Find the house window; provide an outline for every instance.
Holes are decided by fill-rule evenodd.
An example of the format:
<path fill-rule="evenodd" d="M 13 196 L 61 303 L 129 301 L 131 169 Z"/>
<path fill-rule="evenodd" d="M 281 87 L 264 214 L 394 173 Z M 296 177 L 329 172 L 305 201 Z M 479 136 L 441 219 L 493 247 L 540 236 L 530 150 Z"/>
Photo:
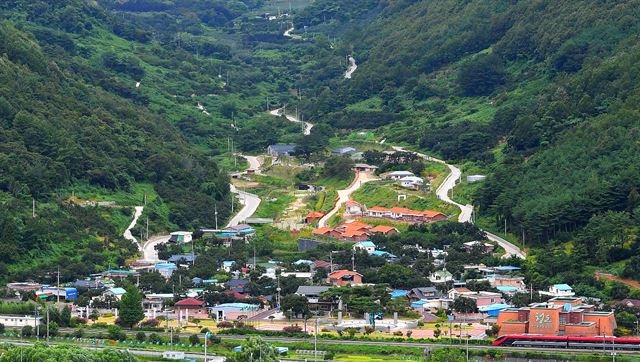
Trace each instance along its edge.
<path fill-rule="evenodd" d="M 562 326 L 566 325 L 567 320 L 567 316 L 561 314 L 559 317 L 559 322 L 560 326 Z"/>

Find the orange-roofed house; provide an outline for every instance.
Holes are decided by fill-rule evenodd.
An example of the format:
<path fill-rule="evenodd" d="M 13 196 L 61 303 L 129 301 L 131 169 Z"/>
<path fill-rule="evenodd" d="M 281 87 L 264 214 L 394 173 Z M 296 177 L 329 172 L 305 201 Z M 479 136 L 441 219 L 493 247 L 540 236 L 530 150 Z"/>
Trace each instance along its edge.
<path fill-rule="evenodd" d="M 397 234 L 400 232 L 397 228 L 390 226 L 382 225 L 378 225 L 369 230 L 371 233 L 376 234 L 380 234 L 385 236 Z"/>
<path fill-rule="evenodd" d="M 428 222 L 433 222 L 445 220 L 449 217 L 447 215 L 438 211 L 430 210 L 426 210 L 422 212 L 424 213 L 423 214 L 426 219 L 425 221 Z"/>
<path fill-rule="evenodd" d="M 368 240 L 369 238 L 369 234 L 368 230 L 356 229 L 347 229 L 341 234 L 340 239 L 344 241 L 358 242 Z"/>
<path fill-rule="evenodd" d="M 321 219 L 324 215 L 324 213 L 323 213 L 315 211 L 314 212 L 310 212 L 305 218 L 305 222 L 306 224 L 310 224 L 316 222 Z"/>
<path fill-rule="evenodd" d="M 312 231 L 312 234 L 317 235 L 326 236 L 330 236 L 330 233 L 335 229 L 328 227 L 322 227 Z"/>
<path fill-rule="evenodd" d="M 358 285 L 362 284 L 362 275 L 354 271 L 344 270 L 338 270 L 328 275 L 327 282 L 335 286 L 339 286 Z"/>

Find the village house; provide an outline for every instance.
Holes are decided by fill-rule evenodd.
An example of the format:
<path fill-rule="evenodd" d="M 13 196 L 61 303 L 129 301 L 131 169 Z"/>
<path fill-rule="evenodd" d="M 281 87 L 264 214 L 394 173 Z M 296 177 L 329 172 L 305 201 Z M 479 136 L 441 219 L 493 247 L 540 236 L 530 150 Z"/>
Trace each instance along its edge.
<path fill-rule="evenodd" d="M 178 255 L 173 255 L 167 260 L 168 262 L 176 264 L 176 265 L 180 263 L 185 264 L 191 264 L 195 261 L 196 257 L 195 255 L 187 254 L 180 254 Z"/>
<path fill-rule="evenodd" d="M 461 297 L 472 299 L 476 302 L 476 307 L 483 307 L 495 304 L 500 304 L 504 303 L 501 293 L 492 292 L 486 291 L 482 291 L 474 292 L 466 288 L 455 288 L 448 291 L 449 298 L 454 300 Z"/>
<path fill-rule="evenodd" d="M 382 225 L 378 225 L 369 230 L 371 234 L 378 234 L 386 236 L 397 234 L 400 232 L 397 228 L 390 226 Z"/>
<path fill-rule="evenodd" d="M 355 148 L 351 147 L 338 147 L 340 148 L 333 149 L 332 152 L 333 155 L 340 156 L 351 155 L 357 152 L 357 151 Z"/>
<path fill-rule="evenodd" d="M 415 288 L 412 288 L 407 295 L 410 301 L 426 300 L 437 299 L 443 297 L 443 295 L 437 288 L 433 287 L 419 287 Z"/>
<path fill-rule="evenodd" d="M 363 250 L 367 252 L 368 254 L 372 254 L 376 249 L 376 245 L 372 242 L 367 240 L 367 241 L 358 242 L 353 245 L 353 249 L 354 251 L 359 250 Z"/>
<path fill-rule="evenodd" d="M 113 287 L 115 288 L 110 288 L 103 293 L 103 296 L 108 296 L 116 298 L 117 300 L 121 300 L 122 296 L 126 294 L 126 290 L 124 288 L 118 287 Z"/>
<path fill-rule="evenodd" d="M 388 208 L 377 206 L 367 209 L 367 216 L 373 218 L 383 218 L 397 221 L 421 223 L 439 221 L 447 219 L 446 215 L 440 212 L 431 210 L 419 211 L 398 207 Z"/>
<path fill-rule="evenodd" d="M 249 283 L 249 281 L 244 279 L 230 279 L 226 284 L 226 286 L 230 291 L 235 292 L 242 294 L 244 294 L 245 290 L 244 291 L 245 286 Z"/>
<path fill-rule="evenodd" d="M 205 319 L 208 318 L 208 312 L 206 307 L 204 307 L 204 301 L 199 300 L 195 298 L 186 298 L 175 303 L 174 307 L 175 311 L 175 315 L 179 322 L 186 321 L 188 322 L 189 318 Z"/>
<path fill-rule="evenodd" d="M 466 251 L 469 252 L 479 249 L 483 251 L 485 253 L 491 253 L 495 250 L 495 245 L 488 243 L 480 241 L 470 241 L 472 242 L 467 242 L 463 244 Z"/>
<path fill-rule="evenodd" d="M 416 175 L 412 172 L 408 171 L 393 171 L 383 175 L 383 178 L 393 180 L 399 180 L 406 177 L 411 177 Z"/>
<path fill-rule="evenodd" d="M 344 270 L 338 270 L 333 272 L 328 275 L 327 282 L 335 286 L 346 286 L 350 285 L 353 286 L 362 284 L 362 275 L 354 271 Z"/>
<path fill-rule="evenodd" d="M 573 297 L 575 294 L 572 289 L 568 284 L 554 284 L 549 287 L 548 291 L 540 291 L 539 294 L 544 295 L 555 297 Z"/>
<path fill-rule="evenodd" d="M 286 157 L 291 156 L 295 153 L 296 145 L 294 144 L 287 144 L 283 145 L 269 145 L 267 148 L 267 154 L 271 156 L 276 158 L 279 157 Z"/>
<path fill-rule="evenodd" d="M 352 200 L 348 200 L 345 205 L 345 213 L 351 216 L 361 216 L 365 210 L 364 206 Z"/>
<path fill-rule="evenodd" d="M 360 163 L 356 163 L 353 167 L 353 171 L 358 172 L 364 172 L 371 173 L 375 172 L 378 168 L 377 166 Z"/>
<path fill-rule="evenodd" d="M 320 220 L 325 214 L 320 212 L 315 211 L 307 214 L 304 221 L 307 224 L 311 224 Z"/>
<path fill-rule="evenodd" d="M 522 291 L 526 290 L 526 286 L 524 282 L 524 278 L 519 276 L 512 276 L 504 275 L 495 274 L 489 275 L 483 279 L 489 281 L 491 287 L 496 288 L 504 286 L 516 288 L 517 290 Z"/>
<path fill-rule="evenodd" d="M 453 275 L 445 269 L 441 269 L 443 270 L 438 270 L 430 274 L 428 278 L 431 282 L 435 284 L 439 284 L 446 283 L 453 280 Z"/>
<path fill-rule="evenodd" d="M 333 306 L 333 301 L 329 299 L 325 299 L 321 297 L 322 293 L 327 291 L 332 287 L 326 286 L 299 286 L 295 294 L 306 297 L 309 305 L 310 309 L 327 311 L 331 310 L 332 304 Z"/>
<path fill-rule="evenodd" d="M 422 178 L 414 176 L 409 176 L 403 178 L 399 180 L 400 186 L 405 188 L 417 190 L 421 189 L 424 185 L 424 181 Z"/>

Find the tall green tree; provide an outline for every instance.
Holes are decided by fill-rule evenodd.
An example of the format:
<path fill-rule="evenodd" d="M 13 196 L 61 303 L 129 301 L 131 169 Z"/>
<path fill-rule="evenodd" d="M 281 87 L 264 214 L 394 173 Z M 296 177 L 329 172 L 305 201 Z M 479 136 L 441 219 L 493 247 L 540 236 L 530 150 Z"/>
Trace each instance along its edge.
<path fill-rule="evenodd" d="M 144 312 L 142 302 L 143 297 L 139 290 L 134 286 L 128 287 L 119 304 L 120 308 L 119 315 L 120 321 L 123 326 L 131 328 L 144 319 Z"/>

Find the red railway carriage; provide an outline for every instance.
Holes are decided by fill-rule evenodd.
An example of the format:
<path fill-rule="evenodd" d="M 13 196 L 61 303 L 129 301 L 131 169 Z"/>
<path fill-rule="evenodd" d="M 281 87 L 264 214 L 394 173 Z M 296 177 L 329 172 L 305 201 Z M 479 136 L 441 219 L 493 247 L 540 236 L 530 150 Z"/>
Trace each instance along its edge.
<path fill-rule="evenodd" d="M 640 338 L 630 338 L 607 336 L 579 337 L 563 336 L 525 335 L 503 335 L 491 343 L 495 346 L 532 347 L 556 348 L 575 349 L 600 349 L 604 348 L 608 349 L 631 350 L 640 350 Z"/>

